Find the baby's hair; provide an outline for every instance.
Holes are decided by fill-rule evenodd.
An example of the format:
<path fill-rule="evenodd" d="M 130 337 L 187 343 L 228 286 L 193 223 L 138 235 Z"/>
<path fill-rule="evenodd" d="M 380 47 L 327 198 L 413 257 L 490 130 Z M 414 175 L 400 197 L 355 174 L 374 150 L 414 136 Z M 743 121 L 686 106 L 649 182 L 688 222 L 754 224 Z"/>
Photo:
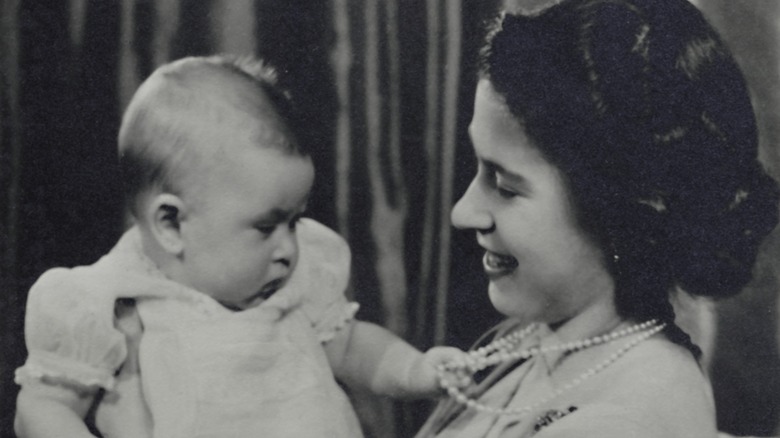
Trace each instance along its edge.
<path fill-rule="evenodd" d="M 219 55 L 215 56 L 183 58 L 160 67 L 141 85 L 125 111 L 118 138 L 119 163 L 129 210 L 136 216 L 140 195 L 153 190 L 179 195 L 182 175 L 195 164 L 208 160 L 204 153 L 191 146 L 193 129 L 202 129 L 204 115 L 213 123 L 236 123 L 263 147 L 274 148 L 286 153 L 304 156 L 309 154 L 295 138 L 297 118 L 289 91 L 280 85 L 277 70 L 261 59 L 247 56 Z M 246 114 L 250 123 L 242 123 L 233 115 Z M 215 151 L 223 145 L 214 145 Z"/>

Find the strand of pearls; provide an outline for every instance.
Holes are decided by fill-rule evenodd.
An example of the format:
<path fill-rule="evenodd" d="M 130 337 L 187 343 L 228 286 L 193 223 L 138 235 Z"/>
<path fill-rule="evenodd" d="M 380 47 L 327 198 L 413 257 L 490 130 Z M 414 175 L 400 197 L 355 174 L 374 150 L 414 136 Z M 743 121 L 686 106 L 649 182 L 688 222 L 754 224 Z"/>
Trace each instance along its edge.
<path fill-rule="evenodd" d="M 469 352 L 469 357 L 486 357 L 495 352 L 506 351 L 508 350 L 534 332 L 539 328 L 538 324 L 530 324 L 524 328 L 513 332 L 503 337 L 497 339 L 486 345 Z"/>
<path fill-rule="evenodd" d="M 600 372 L 616 361 L 632 348 L 651 337 L 665 328 L 666 323 L 658 324 L 656 320 L 651 320 L 622 330 L 584 340 L 542 348 L 537 347 L 515 353 L 508 353 L 513 359 L 529 357 L 551 351 L 562 350 L 576 351 L 593 346 L 606 343 L 637 332 L 641 332 L 603 361 L 582 373 L 582 374 L 554 391 L 548 396 L 533 404 L 516 408 L 501 408 L 485 405 L 469 397 L 456 385 L 447 378 L 445 371 L 459 371 L 457 366 L 450 365 L 439 367 L 439 373 L 440 385 L 452 399 L 468 408 L 491 414 L 520 416 L 531 412 L 577 386 L 587 379 Z M 494 361 L 483 361 L 474 370 L 468 364 L 466 369 L 476 372 L 498 363 Z M 494 350 L 499 347 L 492 347 Z"/>
<path fill-rule="evenodd" d="M 577 351 L 594 346 L 610 342 L 615 340 L 649 328 L 657 324 L 657 319 L 648 321 L 602 335 L 582 340 L 561 344 L 542 347 L 534 347 L 517 351 L 511 351 L 510 348 L 532 333 L 539 327 L 535 324 L 531 325 L 469 353 L 466 360 L 465 368 L 473 373 L 494 365 L 505 362 L 529 358 L 536 355 L 556 351 Z M 454 369 L 463 368 L 462 364 L 454 364 Z"/>

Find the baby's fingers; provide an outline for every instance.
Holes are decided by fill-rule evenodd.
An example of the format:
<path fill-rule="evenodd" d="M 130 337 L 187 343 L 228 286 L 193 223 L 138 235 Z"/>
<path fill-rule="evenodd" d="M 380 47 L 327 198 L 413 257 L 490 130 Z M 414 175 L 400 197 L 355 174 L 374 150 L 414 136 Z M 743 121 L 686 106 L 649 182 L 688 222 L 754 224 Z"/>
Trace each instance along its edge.
<path fill-rule="evenodd" d="M 472 377 L 468 370 L 469 357 L 467 353 L 459 349 L 452 347 L 438 347 L 429 350 L 430 358 L 437 370 L 441 386 L 454 386 L 460 388 L 466 387 L 472 383 Z"/>
<path fill-rule="evenodd" d="M 460 349 L 453 347 L 434 347 L 427 352 L 426 355 L 433 364 L 437 365 L 444 365 L 450 367 L 464 367 L 468 360 L 468 354 Z"/>

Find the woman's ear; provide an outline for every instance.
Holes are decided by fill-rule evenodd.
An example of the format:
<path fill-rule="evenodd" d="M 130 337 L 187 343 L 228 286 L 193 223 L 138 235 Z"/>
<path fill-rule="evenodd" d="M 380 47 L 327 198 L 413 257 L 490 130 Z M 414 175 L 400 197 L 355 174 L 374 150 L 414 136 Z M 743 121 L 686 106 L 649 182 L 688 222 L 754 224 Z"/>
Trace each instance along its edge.
<path fill-rule="evenodd" d="M 184 248 L 180 223 L 185 213 L 185 204 L 181 198 L 175 195 L 167 193 L 161 193 L 154 196 L 148 204 L 147 215 L 148 222 L 151 233 L 162 248 L 168 253 L 175 255 L 180 255 Z"/>

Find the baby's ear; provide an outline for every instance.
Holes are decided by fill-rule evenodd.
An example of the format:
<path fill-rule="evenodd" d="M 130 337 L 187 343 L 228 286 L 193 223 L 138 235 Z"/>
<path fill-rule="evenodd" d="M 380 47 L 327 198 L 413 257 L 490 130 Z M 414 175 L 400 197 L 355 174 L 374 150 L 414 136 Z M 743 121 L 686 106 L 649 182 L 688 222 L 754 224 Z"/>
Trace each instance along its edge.
<path fill-rule="evenodd" d="M 176 255 L 180 254 L 183 250 L 183 242 L 181 234 L 180 222 L 184 213 L 185 205 L 181 198 L 175 195 L 167 193 L 161 193 L 154 196 L 148 205 L 147 212 L 147 217 L 150 229 L 158 243 L 166 252 Z"/>

